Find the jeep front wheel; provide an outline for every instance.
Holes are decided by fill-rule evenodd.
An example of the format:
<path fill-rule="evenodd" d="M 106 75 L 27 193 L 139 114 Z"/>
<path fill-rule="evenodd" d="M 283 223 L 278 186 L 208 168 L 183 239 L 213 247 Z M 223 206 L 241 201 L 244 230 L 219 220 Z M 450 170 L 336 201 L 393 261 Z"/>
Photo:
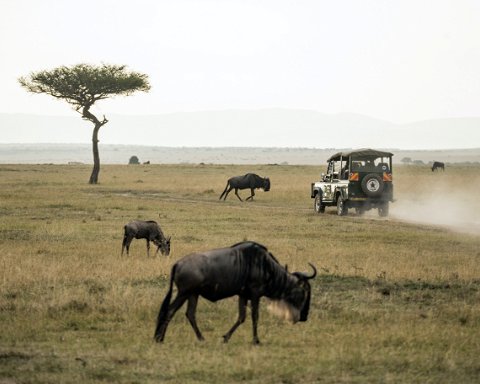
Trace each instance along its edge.
<path fill-rule="evenodd" d="M 381 195 L 383 191 L 384 187 L 384 182 L 381 176 L 376 174 L 372 173 L 366 175 L 361 182 L 361 187 L 363 191 L 367 196 L 372 197 L 377 197 Z"/>
<path fill-rule="evenodd" d="M 348 214 L 348 209 L 342 196 L 338 196 L 337 201 L 337 215 L 339 216 L 343 216 Z"/>
<path fill-rule="evenodd" d="M 315 195 L 314 204 L 314 208 L 315 212 L 320 213 L 324 213 L 325 211 L 325 205 L 322 204 L 322 198 L 320 193 L 318 193 Z"/>

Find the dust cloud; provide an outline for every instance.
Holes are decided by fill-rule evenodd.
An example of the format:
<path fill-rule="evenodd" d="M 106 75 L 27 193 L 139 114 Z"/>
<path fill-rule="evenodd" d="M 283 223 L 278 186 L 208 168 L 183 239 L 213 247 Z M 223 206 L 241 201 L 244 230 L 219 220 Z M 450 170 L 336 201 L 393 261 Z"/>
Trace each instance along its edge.
<path fill-rule="evenodd" d="M 397 220 L 438 226 L 459 232 L 480 235 L 480 205 L 478 196 L 472 194 L 464 191 L 457 185 L 455 188 L 436 188 L 426 195 L 425 193 L 415 196 L 405 194 L 396 196 L 396 201 L 390 205 L 390 217 Z"/>

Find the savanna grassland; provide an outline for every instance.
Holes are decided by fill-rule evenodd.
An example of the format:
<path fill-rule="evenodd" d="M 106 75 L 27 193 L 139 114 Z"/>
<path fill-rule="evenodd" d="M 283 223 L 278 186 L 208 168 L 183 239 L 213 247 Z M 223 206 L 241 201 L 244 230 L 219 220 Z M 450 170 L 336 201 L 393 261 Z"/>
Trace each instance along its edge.
<path fill-rule="evenodd" d="M 426 167 L 396 167 L 394 177 L 397 202 L 392 205 L 390 219 L 381 219 L 374 213 L 338 217 L 332 207 L 323 215 L 314 214 L 309 182 L 316 180 L 321 169 L 313 166 L 165 165 L 103 165 L 99 185 L 87 185 L 90 165 L 0 165 L 0 383 L 223 383 L 240 382 L 269 383 L 474 383 L 480 376 L 480 234 L 457 232 L 446 228 L 394 219 L 395 204 L 408 212 L 410 201 L 418 203 L 444 191 L 444 208 L 460 200 L 472 217 L 480 217 L 480 168 L 452 166 L 443 173 L 433 173 Z M 196 319 L 207 341 L 198 342 L 181 309 L 171 322 L 163 345 L 152 342 L 156 317 L 167 288 L 171 265 L 186 253 L 229 245 L 247 239 L 263 243 L 290 270 L 308 271 L 308 261 L 316 265 L 320 275 L 312 282 L 312 303 L 308 322 L 291 325 L 271 315 L 262 300 L 259 327 L 260 346 L 252 345 L 250 317 L 226 345 L 221 337 L 237 318 L 237 299 L 228 299 L 215 304 L 200 300 Z M 144 240 L 133 240 L 129 257 L 120 256 L 124 224 L 133 219 L 157 219 L 166 234 L 172 236 L 171 256 L 147 257 Z M 228 177 L 253 172 L 271 177 L 272 189 L 268 193 L 258 190 L 255 202 L 241 203 L 232 192 L 225 202 L 218 200 Z"/>

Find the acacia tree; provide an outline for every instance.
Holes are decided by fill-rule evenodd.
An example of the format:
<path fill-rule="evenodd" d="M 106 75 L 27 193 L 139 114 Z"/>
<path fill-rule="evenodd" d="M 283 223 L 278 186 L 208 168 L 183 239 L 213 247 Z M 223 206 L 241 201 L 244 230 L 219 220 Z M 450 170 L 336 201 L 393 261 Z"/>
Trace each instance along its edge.
<path fill-rule="evenodd" d="M 102 120 L 98 118 L 89 110 L 96 102 L 117 95 L 129 96 L 136 91 L 149 91 L 150 87 L 147 75 L 135 72 L 128 72 L 125 65 L 110 65 L 104 64 L 97 66 L 86 64 L 80 64 L 70 67 L 62 66 L 49 71 L 43 71 L 32 73 L 27 77 L 22 77 L 18 79 L 22 87 L 31 93 L 46 94 L 67 101 L 77 112 L 81 114 L 83 119 L 90 121 L 94 124 L 92 139 L 92 144 L 94 164 L 89 183 L 95 185 L 98 181 L 98 176 L 100 169 L 100 160 L 98 146 L 98 135 L 100 128 L 108 122 L 104 115 Z"/>

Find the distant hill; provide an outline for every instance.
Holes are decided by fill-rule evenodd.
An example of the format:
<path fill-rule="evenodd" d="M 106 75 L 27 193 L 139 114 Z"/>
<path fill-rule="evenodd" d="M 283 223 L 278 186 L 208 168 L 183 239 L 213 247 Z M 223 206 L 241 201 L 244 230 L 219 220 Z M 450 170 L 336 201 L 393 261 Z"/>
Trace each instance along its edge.
<path fill-rule="evenodd" d="M 135 155 L 143 162 L 149 161 L 153 164 L 179 164 L 184 163 L 201 164 L 256 164 L 325 165 L 326 159 L 341 149 L 331 148 L 327 149 L 309 148 L 261 148 L 233 147 L 167 147 L 122 145 L 100 144 L 100 155 L 102 164 L 127 164 L 131 156 Z M 0 163 L 7 164 L 19 163 L 34 164 L 52 163 L 57 164 L 80 163 L 92 164 L 92 149 L 90 144 L 0 144 Z M 426 163 L 436 160 L 452 163 L 480 162 L 480 148 L 459 150 L 403 150 L 383 148 L 394 153 L 394 162 L 399 163 L 406 157 Z"/>
<path fill-rule="evenodd" d="M 309 110 L 272 109 L 260 110 L 233 110 L 175 113 L 144 116 L 108 115 L 109 123 L 100 130 L 100 143 L 178 147 L 265 147 L 356 148 L 367 147 L 413 149 L 445 149 L 468 148 L 479 146 L 480 140 L 480 117 L 430 120 L 405 124 L 397 124 L 357 114 L 326 114 Z M 72 116 L 47 116 L 16 114 L 0 114 L 1 143 L 89 143 L 91 139 L 92 127 L 90 123 L 82 120 L 79 115 L 72 112 Z"/>

